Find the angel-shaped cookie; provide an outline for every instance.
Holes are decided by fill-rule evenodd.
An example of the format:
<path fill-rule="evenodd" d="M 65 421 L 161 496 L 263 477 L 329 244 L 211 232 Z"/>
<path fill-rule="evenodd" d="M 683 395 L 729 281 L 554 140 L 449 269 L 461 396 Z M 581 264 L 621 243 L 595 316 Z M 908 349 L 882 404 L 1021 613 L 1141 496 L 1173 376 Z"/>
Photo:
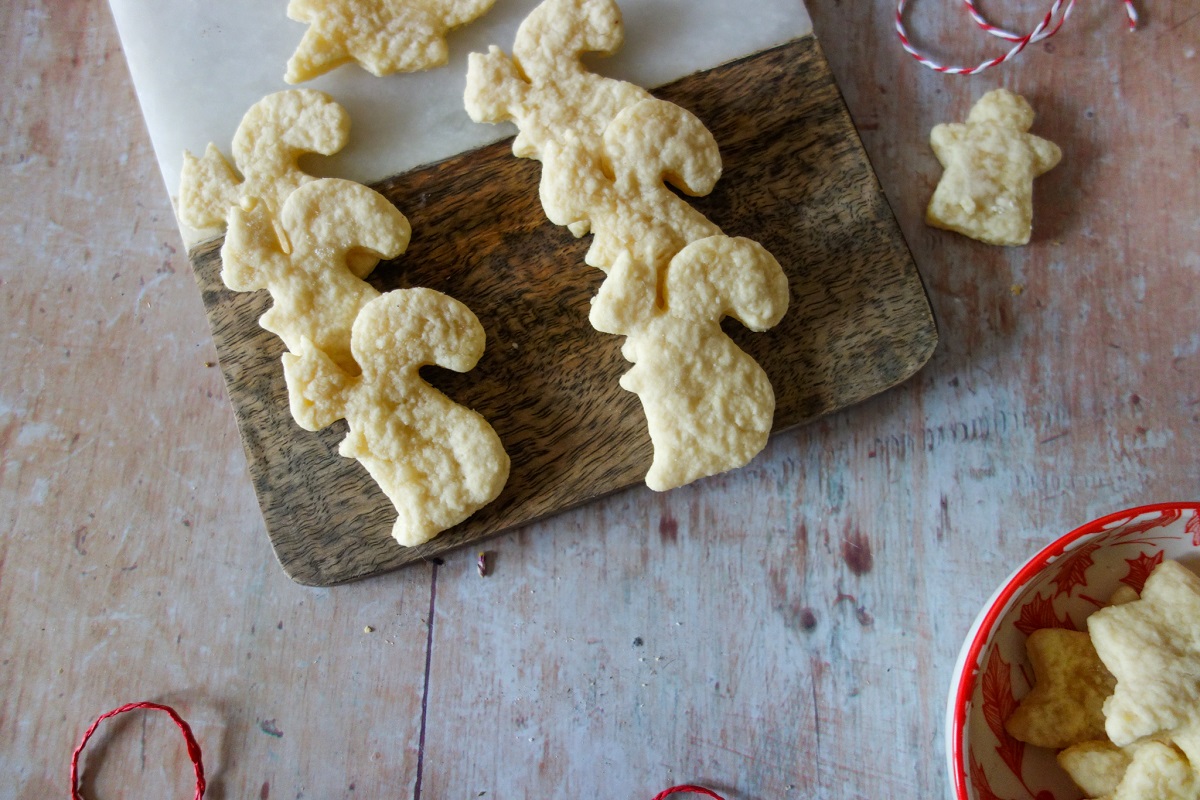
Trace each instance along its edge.
<path fill-rule="evenodd" d="M 926 221 L 933 226 L 958 232 L 986 243 L 1000 245 L 1023 245 L 1030 240 L 1032 228 L 1032 199 L 1033 179 L 1055 166 L 1061 160 L 1061 150 L 1053 143 L 1029 133 L 1035 114 L 1027 101 L 1005 88 L 986 93 L 970 110 L 966 123 L 937 124 L 931 132 L 931 146 L 945 170 L 927 208 Z"/>
<path fill-rule="evenodd" d="M 274 305 L 260 319 L 261 326 L 281 337 L 288 349 L 296 353 L 304 340 L 327 355 L 339 368 L 358 374 L 351 352 L 351 327 L 359 311 L 380 293 L 363 280 L 380 258 L 393 258 L 406 250 L 412 230 L 406 218 L 384 196 L 365 186 L 351 181 L 327 178 L 304 184 L 287 197 L 276 219 L 264 203 L 247 202 L 248 209 L 236 205 L 230 213 L 229 231 L 221 250 L 223 282 L 235 291 L 270 290 Z"/>
<path fill-rule="evenodd" d="M 646 306 L 645 298 L 656 294 L 654 269 L 623 254 L 619 257 L 593 303 L 590 319 L 596 330 L 627 336 L 621 353 L 635 365 L 619 380 L 622 387 L 638 394 L 645 412 L 655 455 L 645 483 L 658 492 L 747 464 L 766 444 L 774 417 L 774 391 L 763 369 L 720 329 L 721 320 L 730 315 L 753 331 L 765 331 L 779 322 L 788 307 L 788 282 L 779 264 L 762 245 L 748 239 L 717 235 L 695 241 L 683 248 L 668 264 L 662 286 L 663 307 Z"/>
<path fill-rule="evenodd" d="M 201 159 L 185 151 L 177 208 L 180 221 L 193 229 L 202 230 L 225 227 L 229 209 L 244 199 L 252 197 L 265 204 L 273 214 L 278 211 L 287 195 L 304 183 L 316 179 L 299 168 L 298 159 L 305 154 L 331 155 L 339 151 L 348 140 L 350 120 L 344 109 L 324 93 L 312 90 L 287 90 L 268 95 L 253 105 L 243 117 L 233 138 L 232 149 L 236 169 L 227 161 L 214 144 L 210 143 Z"/>
<path fill-rule="evenodd" d="M 288 18 L 310 25 L 297 49 L 288 61 L 285 79 L 288 83 L 305 82 L 352 60 L 376 76 L 423 70 L 446 64 L 448 56 L 446 33 L 479 17 L 490 8 L 495 0 L 290 0 L 287 7 Z"/>
<path fill-rule="evenodd" d="M 546 0 L 531 12 L 518 29 L 511 58 L 494 45 L 487 54 L 470 54 L 464 104 L 472 119 L 478 122 L 514 121 L 520 130 L 512 145 L 515 156 L 545 161 L 545 148 L 552 142 L 575 163 L 586 163 L 589 172 L 595 167 L 587 160 L 599 151 L 600 138 L 607 125 L 624 108 L 650 97 L 649 92 L 631 83 L 601 76 L 588 70 L 580 59 L 584 53 L 613 54 L 622 44 L 624 32 L 621 14 L 614 0 Z M 587 231 L 570 225 L 575 236 L 582 236 Z"/>
<path fill-rule="evenodd" d="M 497 434 L 482 416 L 450 400 L 423 380 L 418 369 L 431 363 L 463 373 L 473 368 L 484 351 L 484 329 L 464 304 L 432 289 L 399 289 L 379 296 L 363 307 L 354 323 L 351 346 L 362 375 L 348 374 L 306 339 L 294 353 L 283 356 L 294 418 L 306 429 L 317 430 L 345 418 L 350 430 L 338 449 L 343 456 L 359 459 L 399 512 L 392 534 L 405 547 L 420 544 L 463 520 L 498 496 L 507 479 L 510 463 Z"/>

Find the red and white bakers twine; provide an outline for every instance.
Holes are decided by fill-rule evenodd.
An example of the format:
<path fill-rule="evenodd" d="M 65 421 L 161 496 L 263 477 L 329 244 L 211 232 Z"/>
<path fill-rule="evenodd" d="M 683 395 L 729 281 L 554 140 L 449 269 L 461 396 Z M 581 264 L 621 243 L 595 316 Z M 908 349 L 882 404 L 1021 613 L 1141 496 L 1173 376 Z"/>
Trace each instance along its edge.
<path fill-rule="evenodd" d="M 167 713 L 183 734 L 185 741 L 188 755 L 193 765 L 196 782 L 194 800 L 202 800 L 206 787 L 201 750 L 188 723 L 171 707 L 151 702 L 142 702 L 129 703 L 107 712 L 98 717 L 87 730 L 73 753 L 70 765 L 70 800 L 82 800 L 78 787 L 78 763 L 81 753 L 101 722 L 111 717 L 137 709 L 157 710 Z"/>
<path fill-rule="evenodd" d="M 1072 11 L 1075 0 L 1055 0 L 1049 11 L 1040 22 L 1028 35 L 1017 35 L 990 24 L 977 9 L 972 0 L 962 0 L 974 22 L 986 33 L 1015 44 L 1007 53 L 972 67 L 944 66 L 917 51 L 909 41 L 902 17 L 908 0 L 898 0 L 895 21 L 895 26 L 902 47 L 920 63 L 936 71 L 948 74 L 973 75 L 1012 59 L 1022 52 L 1029 44 L 1047 39 L 1057 33 Z M 1128 17 L 1130 31 L 1136 30 L 1138 22 L 1138 15 L 1132 0 L 1122 0 Z"/>
<path fill-rule="evenodd" d="M 196 781 L 194 800 L 202 800 L 206 788 L 201 749 L 188 723 L 171 707 L 151 702 L 142 701 L 127 704 L 100 715 L 87 730 L 73 753 L 70 766 L 70 800 L 82 800 L 78 787 L 78 762 L 83 750 L 101 722 L 111 717 L 137 709 L 157 710 L 167 713 L 183 734 L 189 757 L 193 764 Z M 663 800 L 670 795 L 678 793 L 692 793 L 704 795 L 715 800 L 724 800 L 718 794 L 704 787 L 693 785 L 681 785 L 669 788 L 657 794 L 653 800 Z"/>
<path fill-rule="evenodd" d="M 724 800 L 721 796 L 706 788 L 694 785 L 680 785 L 664 790 L 657 795 L 652 800 L 663 800 L 670 795 L 678 793 L 691 793 L 700 794 L 718 800 Z"/>

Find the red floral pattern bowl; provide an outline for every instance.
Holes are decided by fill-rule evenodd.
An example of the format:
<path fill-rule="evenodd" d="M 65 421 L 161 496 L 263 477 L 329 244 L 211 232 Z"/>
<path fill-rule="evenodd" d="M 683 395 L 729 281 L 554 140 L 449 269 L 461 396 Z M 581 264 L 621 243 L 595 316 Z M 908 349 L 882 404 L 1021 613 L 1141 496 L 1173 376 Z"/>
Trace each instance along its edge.
<path fill-rule="evenodd" d="M 1120 511 L 1084 525 L 1047 546 L 1007 579 L 984 607 L 967 636 L 956 665 L 947 708 L 946 731 L 952 797 L 958 800 L 1080 800 L 1082 794 L 1056 764 L 1053 752 L 1021 743 L 1008 735 L 1003 724 L 1032 685 L 1032 673 L 1025 652 L 1025 638 L 1034 630 L 1050 627 L 1086 630 L 1086 617 L 1106 602 L 1118 585 L 1127 585 L 1140 592 L 1149 573 L 1165 558 L 1177 560 L 1195 569 L 1200 566 L 1200 503 L 1168 503 Z"/>

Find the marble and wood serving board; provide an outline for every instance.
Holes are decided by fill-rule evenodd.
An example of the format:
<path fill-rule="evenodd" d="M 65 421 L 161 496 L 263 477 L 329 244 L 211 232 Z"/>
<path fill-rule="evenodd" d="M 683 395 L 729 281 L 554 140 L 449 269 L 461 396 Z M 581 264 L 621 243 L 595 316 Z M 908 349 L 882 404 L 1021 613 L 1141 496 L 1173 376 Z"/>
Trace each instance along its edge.
<path fill-rule="evenodd" d="M 272 546 L 287 575 L 303 584 L 330 585 L 359 579 L 469 545 L 525 523 L 641 483 L 653 453 L 638 398 L 617 385 L 629 365 L 620 355 L 621 338 L 593 331 L 586 315 L 604 274 L 582 263 L 590 238 L 578 239 L 547 221 L 538 200 L 539 163 L 513 157 L 506 140 L 376 184 L 408 218 L 415 232 L 406 254 L 379 265 L 370 280 L 380 291 L 422 285 L 448 293 L 472 307 L 487 333 L 487 352 L 473 371 L 462 375 L 430 367 L 422 374 L 457 402 L 476 409 L 494 425 L 512 459 L 511 478 L 497 501 L 425 545 L 403 549 L 389 536 L 396 512 L 359 463 L 336 454 L 345 423 L 314 433 L 298 428 L 290 415 L 280 361 L 283 343 L 256 324 L 271 302 L 267 293 L 231 293 L 220 283 L 220 239 L 198 245 L 190 251 Z M 778 258 L 790 280 L 791 307 L 778 327 L 757 335 L 728 320 L 724 330 L 767 371 L 776 392 L 775 433 L 866 399 L 908 378 L 926 362 L 938 341 L 935 323 L 918 273 L 868 160 L 817 41 L 810 35 L 770 50 L 678 80 L 653 92 L 692 111 L 710 128 L 721 148 L 725 171 L 714 192 L 692 203 L 728 234 L 758 239 Z"/>

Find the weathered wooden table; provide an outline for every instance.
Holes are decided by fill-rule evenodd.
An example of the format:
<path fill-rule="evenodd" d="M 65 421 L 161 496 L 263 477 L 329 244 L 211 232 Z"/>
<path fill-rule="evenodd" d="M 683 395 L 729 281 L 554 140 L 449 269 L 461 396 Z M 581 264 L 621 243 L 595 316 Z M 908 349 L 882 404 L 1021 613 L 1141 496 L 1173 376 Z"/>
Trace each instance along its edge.
<path fill-rule="evenodd" d="M 915 64 L 894 42 L 891 3 L 810 2 L 817 33 L 929 290 L 942 340 L 930 364 L 901 388 L 777 438 L 749 468 L 663 495 L 631 489 L 492 541 L 493 574 L 479 578 L 473 550 L 353 585 L 315 591 L 289 582 L 270 554 L 202 309 L 103 0 L 16 0 L 0 7 L 3 71 L 0 224 L 6 243 L 0 287 L 0 795 L 28 800 L 64 795 L 70 751 L 94 715 L 130 699 L 169 702 L 190 720 L 204 749 L 211 798 L 650 796 L 672 783 L 699 782 L 733 798 L 934 798 L 946 792 L 941 722 L 952 663 L 970 621 L 998 581 L 1050 538 L 1102 513 L 1145 502 L 1200 497 L 1200 0 L 1148 5 L 1141 32 L 1125 34 L 1119 4 L 1080 5 L 1062 33 L 1014 63 L 972 78 L 942 77 Z M 1040 114 L 1034 131 L 1063 145 L 1064 163 L 1038 181 L 1036 238 L 1022 249 L 993 249 L 923 225 L 921 213 L 940 171 L 926 141 L 933 123 L 961 119 L 977 96 L 1001 84 L 1028 96 Z M 167 718 L 130 715 L 106 724 L 84 757 L 88 796 L 189 797 L 191 772 Z M 913 5 L 909 22 L 918 40 L 948 60 L 975 61 L 1000 50 L 967 26 L 956 3 Z M 1014 27 L 1029 27 L 1046 9 L 1025 0 L 997 10 Z"/>

